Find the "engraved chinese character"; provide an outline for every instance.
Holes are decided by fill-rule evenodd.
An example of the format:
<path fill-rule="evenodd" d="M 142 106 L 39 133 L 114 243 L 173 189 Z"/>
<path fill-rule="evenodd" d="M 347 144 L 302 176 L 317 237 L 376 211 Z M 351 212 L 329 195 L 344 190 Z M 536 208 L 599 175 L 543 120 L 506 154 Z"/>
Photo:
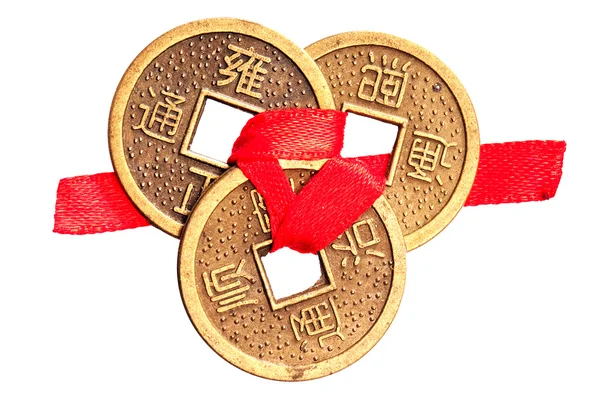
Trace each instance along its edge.
<path fill-rule="evenodd" d="M 194 183 L 189 183 L 186 189 L 184 196 L 180 205 L 173 207 L 173 211 L 177 213 L 187 217 L 191 212 L 190 203 L 191 194 L 194 189 Z M 204 182 L 201 189 L 202 193 L 207 188 L 216 177 L 210 173 L 202 169 L 192 166 L 188 170 L 192 173 L 196 174 L 204 178 Z M 195 203 L 192 199 L 192 204 Z"/>
<path fill-rule="evenodd" d="M 141 121 L 138 125 L 133 127 L 134 130 L 141 130 L 150 137 L 169 143 L 175 143 L 172 137 L 176 134 L 182 117 L 183 111 L 177 106 L 185 102 L 185 98 L 163 90 L 161 93 L 164 97 L 164 102 L 159 100 L 154 106 L 150 113 L 151 106 L 142 103 L 138 107 L 144 110 Z M 151 86 L 148 90 L 152 98 L 156 98 L 157 96 Z"/>
<path fill-rule="evenodd" d="M 246 261 L 242 259 L 238 265 L 232 264 L 210 271 L 210 278 L 207 272 L 202 273 L 205 286 L 208 294 L 211 298 L 211 302 L 218 302 L 219 307 L 216 311 L 220 313 L 240 306 L 259 303 L 256 299 L 246 299 L 246 293 L 249 289 L 248 283 L 243 285 L 240 279 L 244 279 L 253 284 L 255 280 L 251 275 L 242 271 Z"/>
<path fill-rule="evenodd" d="M 341 251 L 349 251 L 354 257 L 353 265 L 359 265 L 361 258 L 359 249 L 364 249 L 364 255 L 371 255 L 382 258 L 386 256 L 381 251 L 375 250 L 369 247 L 376 245 L 380 242 L 380 238 L 377 235 L 373 219 L 371 218 L 364 220 L 355 222 L 352 227 L 352 234 L 347 229 L 337 240 L 343 239 L 345 237 L 348 242 L 347 244 L 332 243 L 332 248 Z M 347 265 L 348 257 L 344 257 L 341 264 L 343 268 Z"/>
<path fill-rule="evenodd" d="M 294 314 L 290 315 L 290 321 L 296 340 L 301 341 L 301 334 L 305 332 L 309 336 L 319 335 L 318 340 L 320 347 L 323 348 L 325 339 L 335 336 L 339 337 L 343 341 L 344 337 L 340 331 L 339 319 L 335 305 L 334 300 L 331 296 L 328 301 L 324 301 L 318 304 L 304 308 L 300 312 L 300 318 Z"/>
<path fill-rule="evenodd" d="M 253 204 L 254 209 L 252 213 L 257 216 L 262 230 L 265 233 L 271 232 L 271 228 L 270 221 L 264 201 L 263 197 L 259 194 L 257 190 L 252 190 L 250 193 Z"/>
<path fill-rule="evenodd" d="M 400 70 L 397 70 L 399 61 L 398 58 L 394 58 L 388 68 L 388 60 L 387 55 L 383 55 L 381 59 L 381 66 L 375 65 L 375 57 L 373 52 L 369 52 L 369 58 L 370 64 L 364 65 L 361 69 L 363 75 L 358 91 L 357 96 L 363 100 L 371 102 L 375 101 L 389 107 L 399 108 L 403 98 L 404 93 L 408 80 L 406 72 L 410 66 L 411 62 L 409 61 L 402 66 Z"/>
<path fill-rule="evenodd" d="M 454 142 L 449 143 L 442 138 L 432 134 L 416 131 L 413 134 L 418 137 L 414 139 L 409 156 L 408 164 L 413 167 L 416 171 L 407 173 L 408 176 L 431 183 L 432 181 L 431 175 L 435 172 L 437 164 L 445 168 L 451 168 L 451 164 L 446 162 L 447 149 L 458 145 Z M 443 181 L 438 173 L 435 178 L 439 185 L 443 185 Z"/>
<path fill-rule="evenodd" d="M 246 49 L 238 47 L 230 43 L 227 48 L 235 53 L 229 56 L 225 56 L 224 59 L 227 64 L 227 68 L 218 70 L 220 74 L 226 76 L 225 79 L 217 81 L 217 86 L 224 86 L 234 81 L 241 72 L 236 88 L 236 92 L 248 95 L 254 98 L 261 99 L 263 94 L 252 90 L 262 87 L 260 83 L 265 80 L 264 76 L 268 71 L 261 67 L 264 63 L 271 63 L 271 58 L 256 53 L 253 47 Z M 246 61 L 243 56 L 248 57 Z"/>

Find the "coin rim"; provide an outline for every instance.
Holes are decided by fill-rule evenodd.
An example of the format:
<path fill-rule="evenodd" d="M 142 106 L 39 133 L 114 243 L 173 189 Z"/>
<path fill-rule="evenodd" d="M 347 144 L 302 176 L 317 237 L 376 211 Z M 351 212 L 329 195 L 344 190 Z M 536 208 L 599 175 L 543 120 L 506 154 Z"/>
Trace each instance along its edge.
<path fill-rule="evenodd" d="M 163 34 L 147 46 L 133 61 L 124 74 L 116 90 L 111 107 L 108 126 L 109 150 L 113 166 L 117 176 L 127 195 L 145 218 L 153 225 L 177 238 L 181 235 L 183 225 L 169 217 L 157 208 L 144 194 L 138 186 L 128 165 L 124 150 L 123 135 L 123 122 L 128 102 L 134 87 L 146 67 L 158 56 L 175 44 L 194 36 L 210 33 L 235 33 L 253 37 L 272 45 L 280 50 L 298 66 L 314 92 L 318 106 L 323 109 L 333 109 L 334 105 L 333 98 L 327 83 L 317 66 L 309 55 L 301 48 L 277 32 L 258 24 L 243 20 L 231 18 L 212 18 L 192 22 L 179 26 Z"/>
<path fill-rule="evenodd" d="M 278 365 L 274 363 L 260 360 L 234 347 L 228 339 L 218 332 L 206 314 L 198 296 L 195 271 L 195 259 L 199 240 L 205 225 L 215 209 L 232 190 L 248 180 L 238 167 L 232 167 L 223 174 L 220 179 L 207 189 L 190 215 L 181 240 L 178 257 L 178 276 L 181 296 L 190 319 L 201 336 L 215 352 L 235 366 L 247 372 L 265 378 L 284 381 L 310 380 L 329 375 L 349 366 L 366 354 L 381 338 L 390 325 L 398 310 L 404 290 L 406 271 L 405 247 L 400 225 L 389 203 L 382 197 L 376 200 L 373 207 L 383 221 L 389 236 L 393 261 L 393 276 L 389 294 L 380 316 L 366 335 L 353 346 L 339 355 L 315 364 L 295 366 Z M 284 169 L 296 168 L 319 169 L 324 161 L 282 161 L 279 162 Z"/>
<path fill-rule="evenodd" d="M 450 200 L 436 216 L 421 228 L 404 236 L 408 252 L 424 244 L 439 234 L 453 220 L 464 205 L 472 187 L 478 166 L 480 150 L 480 141 L 478 123 L 472 103 L 463 85 L 450 69 L 432 53 L 418 45 L 407 40 L 389 34 L 365 31 L 341 33 L 320 40 L 305 48 L 306 52 L 316 61 L 323 56 L 339 49 L 361 45 L 372 45 L 383 46 L 402 51 L 420 60 L 433 69 L 441 77 L 457 100 L 461 112 L 465 123 L 466 133 L 466 153 L 462 172 Z"/>

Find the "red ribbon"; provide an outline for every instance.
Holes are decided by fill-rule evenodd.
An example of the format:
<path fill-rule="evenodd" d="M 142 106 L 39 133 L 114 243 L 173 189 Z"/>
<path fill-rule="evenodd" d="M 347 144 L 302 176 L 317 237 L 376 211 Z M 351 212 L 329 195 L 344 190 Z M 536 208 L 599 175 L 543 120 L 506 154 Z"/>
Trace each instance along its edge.
<path fill-rule="evenodd" d="M 54 233 L 71 234 L 80 235 L 115 231 L 147 226 L 148 222 L 134 206 L 126 195 L 114 172 L 80 176 L 61 179 L 58 186 L 55 213 Z"/>
<path fill-rule="evenodd" d="M 480 159 L 474 183 L 466 202 L 464 206 L 473 206 L 487 204 L 518 203 L 522 202 L 547 200 L 555 196 L 562 174 L 563 155 L 566 149 L 566 141 L 524 141 L 480 145 Z"/>
<path fill-rule="evenodd" d="M 297 110 L 292 109 L 258 114 L 246 124 L 234 146 L 229 162 L 237 165 L 265 199 L 271 223 L 273 244 L 272 251 L 285 247 L 304 253 L 314 253 L 324 248 L 353 223 L 361 214 L 365 212 L 382 193 L 385 187 L 385 168 L 377 169 L 378 161 L 372 165 L 367 162 L 373 158 L 346 159 L 339 157 L 343 142 L 346 113 L 332 110 L 308 109 Z M 293 192 L 289 182 L 277 159 L 291 159 L 306 160 L 329 159 L 321 169 L 297 195 Z"/>
<path fill-rule="evenodd" d="M 340 136 L 345 115 L 334 111 L 307 111 L 301 119 L 295 116 L 304 114 L 296 109 L 294 117 L 272 116 L 283 111 L 261 113 L 251 121 L 236 143 L 232 157 L 246 174 L 262 174 L 266 172 L 278 177 L 272 182 L 260 178 L 253 183 L 264 184 L 264 190 L 257 187 L 265 196 L 276 232 L 280 238 L 277 248 L 287 244 L 306 252 L 313 243 L 304 248 L 293 236 L 307 236 L 306 224 L 298 223 L 298 218 L 303 218 L 310 203 L 325 197 L 352 197 L 347 194 L 332 194 L 330 190 L 345 189 L 354 185 L 366 187 L 368 194 L 361 198 L 360 207 L 371 200 L 371 196 L 377 191 L 388 164 L 388 155 L 348 159 L 335 157 L 341 148 Z M 554 197 L 561 178 L 563 157 L 566 147 L 565 141 L 526 141 L 482 145 L 478 170 L 474 184 L 465 206 L 547 200 Z M 54 232 L 70 234 L 87 234 L 121 230 L 149 225 L 127 198 L 114 173 L 102 173 L 94 175 L 65 178 L 60 181 L 57 193 Z M 333 157 L 297 196 L 290 190 L 289 183 L 282 184 L 282 172 L 274 158 L 315 159 Z M 336 219 L 345 215 L 324 212 L 320 216 L 318 231 L 320 235 L 330 216 Z M 322 130 L 315 130 L 308 134 L 298 134 L 303 125 L 322 126 Z M 339 173 L 354 177 L 351 184 L 341 182 Z M 269 125 L 275 122 L 286 126 L 279 132 Z M 266 140 L 257 138 L 258 133 L 270 138 Z M 319 238 L 310 237 L 309 242 L 320 242 Z M 323 232 L 329 236 L 337 229 L 332 227 L 331 231 Z M 351 208 L 359 209 L 353 199 Z M 281 134 L 278 141 L 271 138 Z M 339 206 L 331 201 L 328 206 Z M 277 187 L 281 192 L 270 190 Z M 269 201 L 269 195 L 276 198 Z"/>

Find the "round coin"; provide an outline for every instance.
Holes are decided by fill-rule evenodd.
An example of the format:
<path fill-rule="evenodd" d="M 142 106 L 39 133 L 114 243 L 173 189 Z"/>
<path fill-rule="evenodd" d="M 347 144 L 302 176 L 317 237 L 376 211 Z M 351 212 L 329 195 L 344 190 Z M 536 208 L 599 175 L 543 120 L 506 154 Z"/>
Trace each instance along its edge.
<path fill-rule="evenodd" d="M 110 152 L 115 171 L 128 196 L 146 218 L 154 225 L 174 236 L 179 236 L 190 211 L 204 189 L 228 168 L 226 161 L 234 139 L 216 146 L 217 139 L 223 135 L 219 122 L 225 122 L 217 109 L 226 109 L 241 118 L 240 131 L 244 120 L 263 110 L 299 107 L 333 108 L 333 104 L 328 87 L 318 68 L 305 52 L 277 33 L 257 24 L 234 19 L 207 19 L 180 26 L 156 39 L 137 56 L 125 73 L 117 89 L 110 112 L 109 129 Z M 216 127 L 206 120 L 216 120 Z"/>
<path fill-rule="evenodd" d="M 373 347 L 388 328 L 399 307 L 405 280 L 405 248 L 399 225 L 387 201 L 381 197 L 358 220 L 333 242 L 318 253 L 322 277 L 313 286 L 301 292 L 280 299 L 275 296 L 262 260 L 271 247 L 270 223 L 262 198 L 237 167 L 229 170 L 205 192 L 186 224 L 179 251 L 179 278 L 182 297 L 191 320 L 202 337 L 218 354 L 234 365 L 250 373 L 266 378 L 288 381 L 313 379 L 331 374 L 354 363 Z M 296 193 L 324 162 L 280 161 Z"/>
<path fill-rule="evenodd" d="M 433 239 L 454 218 L 465 202 L 475 178 L 479 156 L 479 133 L 474 109 L 465 90 L 457 78 L 440 60 L 424 49 L 408 41 L 387 34 L 367 32 L 352 32 L 336 35 L 316 42 L 305 49 L 317 63 L 329 84 L 337 109 L 397 126 L 397 134 L 394 146 L 391 150 L 386 189 L 384 193 L 400 222 L 408 251 Z"/>

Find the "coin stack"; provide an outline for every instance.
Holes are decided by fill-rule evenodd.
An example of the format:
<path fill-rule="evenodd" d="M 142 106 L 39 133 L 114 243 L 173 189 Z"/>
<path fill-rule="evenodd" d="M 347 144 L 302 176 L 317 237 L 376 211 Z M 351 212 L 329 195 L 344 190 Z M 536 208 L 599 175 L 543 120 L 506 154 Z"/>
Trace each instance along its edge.
<path fill-rule="evenodd" d="M 153 225 L 180 239 L 179 274 L 181 293 L 191 320 L 202 337 L 218 354 L 239 368 L 259 376 L 279 380 L 306 380 L 325 376 L 349 366 L 371 349 L 386 331 L 399 307 L 405 283 L 405 253 L 434 238 L 455 216 L 464 204 L 474 180 L 479 156 L 479 132 L 473 107 L 462 84 L 440 60 L 414 43 L 383 33 L 349 32 L 322 39 L 303 50 L 274 31 L 254 23 L 232 19 L 208 19 L 179 26 L 155 40 L 134 59 L 117 88 L 110 114 L 109 139 L 111 156 L 117 176 L 131 201 Z M 293 110 L 316 109 L 359 116 L 390 124 L 396 133 L 393 147 L 387 155 L 381 196 L 332 241 L 315 251 L 321 274 L 317 282 L 304 291 L 281 297 L 275 294 L 263 261 L 273 246 L 275 223 L 264 183 L 259 184 L 227 159 L 237 136 L 227 137 L 222 126 L 239 118 L 240 129 L 263 112 L 289 113 Z M 328 158 L 288 158 L 278 161 L 293 194 L 299 194 L 328 162 Z M 332 214 L 350 212 L 352 206 L 344 204 Z M 324 197 L 339 195 L 331 188 L 318 193 Z M 316 234 L 326 227 L 311 223 Z M 353 184 L 347 179 L 340 178 L 339 184 Z M 371 131 L 363 132 L 376 141 Z"/>

